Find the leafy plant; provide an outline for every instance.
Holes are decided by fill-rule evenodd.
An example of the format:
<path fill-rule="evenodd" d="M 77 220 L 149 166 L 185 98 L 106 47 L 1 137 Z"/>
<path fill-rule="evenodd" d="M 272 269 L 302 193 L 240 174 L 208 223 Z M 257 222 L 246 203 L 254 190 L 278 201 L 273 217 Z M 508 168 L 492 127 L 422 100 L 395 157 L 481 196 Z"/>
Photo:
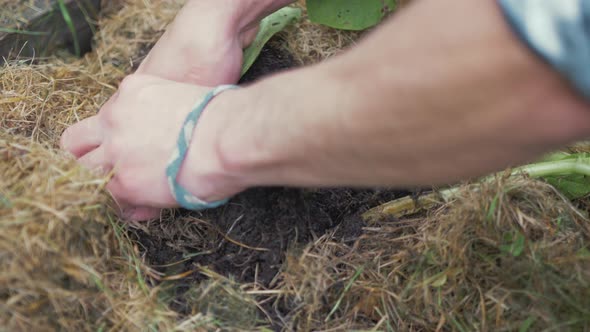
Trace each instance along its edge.
<path fill-rule="evenodd" d="M 265 18 L 261 21 L 259 31 L 253 42 L 244 52 L 244 61 L 242 69 L 242 75 L 245 74 L 255 61 L 265 44 L 269 41 L 272 36 L 281 31 L 292 22 L 301 18 L 301 9 L 288 7 L 285 8 L 281 9 Z"/>
<path fill-rule="evenodd" d="M 396 0 L 307 0 L 307 7 L 310 21 L 338 29 L 349 30 L 363 30 L 376 25 L 387 15 L 396 8 Z"/>

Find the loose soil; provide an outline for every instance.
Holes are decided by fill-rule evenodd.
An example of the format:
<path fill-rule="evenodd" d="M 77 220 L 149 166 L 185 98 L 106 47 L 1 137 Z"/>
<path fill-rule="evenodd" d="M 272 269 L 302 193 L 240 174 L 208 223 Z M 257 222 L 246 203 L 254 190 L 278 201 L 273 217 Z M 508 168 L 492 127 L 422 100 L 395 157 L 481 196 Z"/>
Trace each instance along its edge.
<path fill-rule="evenodd" d="M 364 223 L 360 215 L 370 208 L 407 194 L 407 192 L 381 189 L 304 189 L 282 188 L 255 188 L 238 195 L 228 204 L 220 208 L 201 212 L 179 211 L 170 222 L 152 222 L 139 228 L 130 228 L 131 237 L 139 243 L 147 264 L 166 276 L 178 275 L 190 271 L 196 271 L 174 283 L 177 293 L 177 310 L 184 311 L 182 293 L 193 283 L 202 281 L 204 277 L 198 272 L 199 267 L 206 267 L 220 274 L 234 279 L 239 282 L 255 282 L 264 287 L 269 287 L 282 266 L 287 250 L 304 245 L 331 231 L 335 232 L 337 238 L 344 242 L 352 242 L 361 234 Z M 239 83 L 248 83 L 272 73 L 294 67 L 295 63 L 290 53 L 280 46 L 282 40 L 275 38 L 263 50 L 260 57 Z"/>

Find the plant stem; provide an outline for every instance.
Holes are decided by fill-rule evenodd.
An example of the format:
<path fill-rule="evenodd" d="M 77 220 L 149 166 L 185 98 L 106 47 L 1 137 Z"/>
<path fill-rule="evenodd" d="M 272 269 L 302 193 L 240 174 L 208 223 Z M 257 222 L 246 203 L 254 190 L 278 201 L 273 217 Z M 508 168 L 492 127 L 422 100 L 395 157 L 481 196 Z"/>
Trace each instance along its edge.
<path fill-rule="evenodd" d="M 526 175 L 532 178 L 542 178 L 551 176 L 570 175 L 574 174 L 590 176 L 590 157 L 586 154 L 574 154 L 570 155 L 562 154 L 554 154 L 552 159 L 559 159 L 552 161 L 546 161 L 523 166 L 513 169 L 510 176 Z M 411 214 L 419 212 L 420 210 L 427 209 L 435 205 L 437 201 L 447 202 L 457 195 L 461 187 L 456 186 L 428 194 L 417 199 L 410 197 L 405 197 L 383 204 L 368 211 L 362 216 L 366 220 L 372 220 L 379 216 L 387 215 L 399 218 Z M 497 174 L 482 178 L 479 183 L 485 183 L 493 181 Z"/>

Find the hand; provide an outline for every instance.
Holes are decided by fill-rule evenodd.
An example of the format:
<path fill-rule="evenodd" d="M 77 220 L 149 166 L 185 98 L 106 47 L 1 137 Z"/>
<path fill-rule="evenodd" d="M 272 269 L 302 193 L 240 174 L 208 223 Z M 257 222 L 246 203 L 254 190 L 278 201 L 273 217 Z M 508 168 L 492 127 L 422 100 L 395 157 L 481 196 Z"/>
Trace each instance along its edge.
<path fill-rule="evenodd" d="M 294 1 L 295 0 L 189 0 L 138 69 L 138 73 L 154 75 L 175 81 L 197 84 L 210 85 L 218 85 L 238 82 L 240 76 L 243 59 L 242 49 L 251 44 L 258 32 L 259 22 L 263 17 Z"/>
<path fill-rule="evenodd" d="M 194 106 L 211 89 L 194 85 L 174 82 L 151 76 L 135 74 L 126 78 L 121 85 L 118 92 L 104 105 L 98 115 L 87 119 L 67 129 L 62 136 L 61 146 L 79 158 L 81 164 L 91 169 L 99 169 L 104 172 L 114 171 L 114 176 L 106 187 L 121 206 L 146 206 L 160 208 L 176 207 L 177 205 L 170 192 L 165 174 L 165 169 L 174 149 L 183 121 Z M 207 106 L 196 127 L 190 148 L 178 178 L 179 182 L 193 194 L 206 201 L 212 201 L 228 197 L 244 189 L 235 178 L 228 173 L 217 153 L 217 137 L 223 130 L 226 116 L 222 109 L 213 110 Z M 126 210 L 124 217 L 139 220 L 153 217 L 140 210 Z M 209 106 L 213 105 L 220 99 L 233 92 L 228 91 L 215 98 Z"/>
<path fill-rule="evenodd" d="M 170 26 L 139 67 L 137 74 L 151 75 L 179 82 L 210 86 L 222 84 L 234 83 L 239 79 L 242 63 L 242 49 L 252 42 L 257 32 L 259 18 L 291 2 L 291 0 L 258 0 L 254 1 L 238 0 L 189 0 Z M 129 206 L 130 202 L 121 202 L 123 214 L 132 219 L 151 219 L 159 216 L 159 209 Z M 89 161 L 95 158 L 94 147 L 80 143 L 79 148 L 73 148 L 74 155 L 84 163 L 92 165 Z M 85 126 L 97 127 L 97 120 L 93 118 L 75 127 L 74 132 Z M 102 108 L 114 112 L 118 108 L 114 97 Z M 166 107 L 159 110 L 161 117 L 165 117 L 162 113 Z M 90 156 L 85 155 L 92 152 Z"/>
<path fill-rule="evenodd" d="M 245 19 L 248 15 L 243 2 L 232 0 L 211 1 L 207 0 L 192 0 L 187 3 L 139 67 L 137 73 L 153 75 L 175 81 L 212 86 L 237 82 L 240 76 L 243 57 L 242 50 L 252 42 L 258 30 L 257 21 L 251 22 Z"/>
<path fill-rule="evenodd" d="M 206 0 L 190 0 L 184 7 L 139 67 L 137 73 L 151 75 L 179 82 L 211 86 L 236 82 L 239 78 L 242 64 L 242 49 L 253 41 L 257 30 L 257 23 L 251 27 L 243 26 L 241 8 L 235 0 L 228 0 L 213 2 Z M 122 103 L 115 101 L 122 92 L 119 92 L 107 102 L 101 111 L 109 114 L 89 119 L 72 129 L 68 135 L 82 136 L 76 132 L 85 126 L 94 132 L 106 130 L 97 119 L 112 117 L 112 112 L 121 112 L 117 106 Z M 133 200 L 119 200 L 123 215 L 133 219 L 151 219 L 159 216 L 160 210 L 156 208 L 132 206 Z M 102 150 L 93 151 L 94 146 L 87 146 L 88 141 L 83 141 L 78 145 L 69 146 L 76 158 L 81 158 L 80 161 L 90 167 L 94 166 L 95 160 Z M 116 183 L 110 186 L 113 192 L 118 192 Z M 160 117 L 165 118 L 162 113 L 167 107 L 159 109 Z M 64 144 L 70 144 L 67 135 L 63 140 Z M 192 105 L 184 108 L 187 112 Z M 160 202 L 163 196 L 155 200 Z M 118 180 L 123 177 L 119 173 Z"/>

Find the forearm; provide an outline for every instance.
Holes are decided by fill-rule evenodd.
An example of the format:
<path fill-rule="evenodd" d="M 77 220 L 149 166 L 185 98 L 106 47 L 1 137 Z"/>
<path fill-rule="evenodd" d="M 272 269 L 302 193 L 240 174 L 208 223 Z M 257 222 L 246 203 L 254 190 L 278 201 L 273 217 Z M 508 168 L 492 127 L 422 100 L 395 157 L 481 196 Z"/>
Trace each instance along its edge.
<path fill-rule="evenodd" d="M 232 110 L 231 116 L 219 135 L 218 152 L 228 170 L 243 178 L 247 185 L 309 185 L 313 186 L 362 185 L 414 186 L 445 183 L 485 173 L 532 158 L 545 151 L 586 135 L 590 129 L 590 114 L 584 101 L 572 92 L 563 80 L 515 39 L 494 3 L 460 0 L 449 4 L 434 0 L 423 0 L 387 24 L 352 51 L 323 65 L 275 76 L 237 92 L 219 102 Z M 468 27 L 463 13 L 470 13 L 471 21 L 478 23 Z"/>

